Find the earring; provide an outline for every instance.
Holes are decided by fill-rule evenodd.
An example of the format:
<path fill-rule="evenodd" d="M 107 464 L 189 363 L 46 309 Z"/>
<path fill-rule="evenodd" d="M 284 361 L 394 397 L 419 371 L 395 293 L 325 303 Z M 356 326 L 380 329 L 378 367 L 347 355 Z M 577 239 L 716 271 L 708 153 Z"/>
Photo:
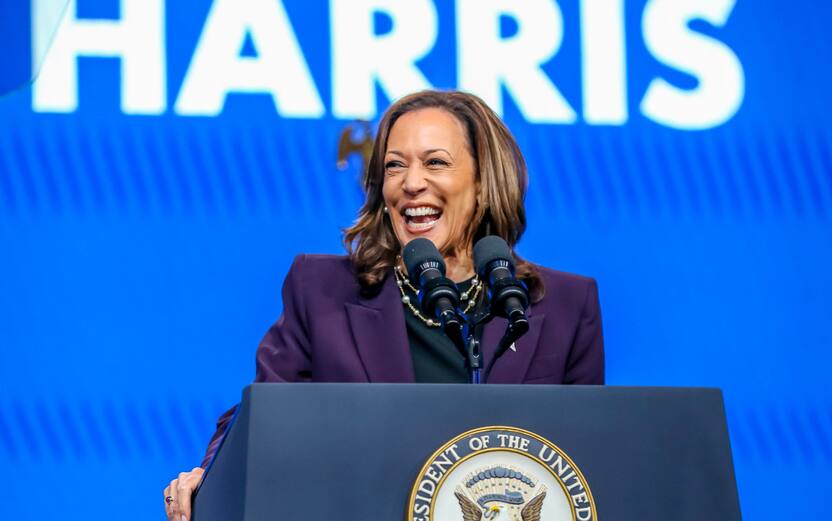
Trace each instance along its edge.
<path fill-rule="evenodd" d="M 385 214 L 389 213 L 388 207 L 384 205 L 383 210 Z"/>

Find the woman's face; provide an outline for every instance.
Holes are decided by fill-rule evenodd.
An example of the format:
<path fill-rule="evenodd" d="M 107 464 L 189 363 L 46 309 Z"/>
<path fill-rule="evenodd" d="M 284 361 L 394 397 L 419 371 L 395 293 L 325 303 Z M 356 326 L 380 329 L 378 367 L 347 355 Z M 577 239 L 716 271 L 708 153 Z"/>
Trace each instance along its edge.
<path fill-rule="evenodd" d="M 419 237 L 429 238 L 441 251 L 464 252 L 468 245 L 461 243 L 467 227 L 471 226 L 478 190 L 474 160 L 470 152 L 463 124 L 447 111 L 436 108 L 427 108 L 405 113 L 395 122 L 388 137 L 384 160 L 383 197 L 396 235 L 402 246 Z"/>

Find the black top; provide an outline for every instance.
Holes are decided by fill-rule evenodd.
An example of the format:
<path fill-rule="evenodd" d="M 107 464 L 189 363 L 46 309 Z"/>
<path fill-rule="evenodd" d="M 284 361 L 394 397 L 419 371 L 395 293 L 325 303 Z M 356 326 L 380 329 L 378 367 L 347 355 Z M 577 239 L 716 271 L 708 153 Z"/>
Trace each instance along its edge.
<path fill-rule="evenodd" d="M 440 327 L 430 327 L 412 312 L 407 305 L 403 303 L 408 338 L 415 376 L 415 383 L 467 383 L 471 380 L 465 365 L 465 359 L 457 348 Z M 473 278 L 457 284 L 459 291 L 464 292 L 470 288 Z M 405 292 L 410 298 L 412 303 L 418 308 L 418 298 L 410 291 L 405 288 Z"/>

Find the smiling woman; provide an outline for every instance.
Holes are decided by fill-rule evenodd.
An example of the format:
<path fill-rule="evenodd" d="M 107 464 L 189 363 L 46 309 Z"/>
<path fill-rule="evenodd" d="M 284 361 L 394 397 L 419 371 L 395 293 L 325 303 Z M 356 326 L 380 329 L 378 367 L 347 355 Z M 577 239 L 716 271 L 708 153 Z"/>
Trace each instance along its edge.
<path fill-rule="evenodd" d="M 430 108 L 408 113 L 399 118 L 389 134 L 384 164 L 383 199 L 395 234 L 400 244 L 404 244 L 420 236 L 428 237 L 443 251 L 450 278 L 458 282 L 473 275 L 473 266 L 465 235 L 476 205 L 478 186 L 475 166 L 461 123 L 448 112 L 437 108 Z"/>
<path fill-rule="evenodd" d="M 409 281 L 402 258 L 403 247 L 415 239 L 426 238 L 438 248 L 450 278 L 461 294 L 459 313 L 468 316 L 487 307 L 490 298 L 473 265 L 474 243 L 492 234 L 507 242 L 516 265 L 516 275 L 528 288 L 531 304 L 527 311 L 528 331 L 493 367 L 488 383 L 519 384 L 602 384 L 604 380 L 603 342 L 597 288 L 594 279 L 555 271 L 521 260 L 513 250 L 525 228 L 524 198 L 527 185 L 525 162 L 512 135 L 492 110 L 480 98 L 461 92 L 424 91 L 405 97 L 391 106 L 381 121 L 363 183 L 367 196 L 354 225 L 345 231 L 344 240 L 348 256 L 298 255 L 283 285 L 283 314 L 266 334 L 257 351 L 256 382 L 377 382 L 464 383 L 470 381 L 464 358 L 439 324 L 412 305 L 419 299 L 419 289 Z M 180 474 L 164 491 L 166 511 L 170 520 L 189 519 L 191 494 L 203 475 L 202 467 Z M 508 324 L 505 318 L 496 317 L 483 327 L 483 357 L 491 359 Z M 234 407 L 220 418 L 201 467 L 208 466 L 234 413 Z"/>
<path fill-rule="evenodd" d="M 512 135 L 493 111 L 480 99 L 473 95 L 459 92 L 424 91 L 401 99 L 388 109 L 381 122 L 364 181 L 367 197 L 356 224 L 345 232 L 345 243 L 365 294 L 372 295 L 399 257 L 402 245 L 417 237 L 427 237 L 439 248 L 445 260 L 449 278 L 457 282 L 473 276 L 472 248 L 475 241 L 486 235 L 499 235 L 513 248 L 521 237 L 526 225 L 523 201 L 527 185 L 525 161 Z M 534 302 L 542 298 L 544 290 L 542 280 L 534 266 L 519 258 L 516 254 L 518 277 L 526 282 Z"/>

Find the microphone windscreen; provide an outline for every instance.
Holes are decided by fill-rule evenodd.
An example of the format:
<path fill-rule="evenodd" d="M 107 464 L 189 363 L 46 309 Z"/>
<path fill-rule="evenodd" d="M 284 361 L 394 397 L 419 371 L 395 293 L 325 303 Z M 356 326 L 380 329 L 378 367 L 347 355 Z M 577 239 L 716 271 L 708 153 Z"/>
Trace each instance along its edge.
<path fill-rule="evenodd" d="M 403 249 L 403 258 L 411 283 L 418 287 L 421 273 L 428 267 L 436 267 L 440 272 L 441 276 L 445 276 L 445 265 L 440 253 L 431 240 L 424 238 L 418 238 L 409 242 Z"/>
<path fill-rule="evenodd" d="M 490 235 L 481 239 L 475 244 L 473 252 L 475 266 L 477 272 L 481 278 L 485 276 L 485 271 L 490 263 L 496 260 L 502 260 L 507 262 L 511 268 L 512 274 L 514 269 L 514 262 L 511 250 L 505 240 L 498 236 L 494 235 Z"/>

